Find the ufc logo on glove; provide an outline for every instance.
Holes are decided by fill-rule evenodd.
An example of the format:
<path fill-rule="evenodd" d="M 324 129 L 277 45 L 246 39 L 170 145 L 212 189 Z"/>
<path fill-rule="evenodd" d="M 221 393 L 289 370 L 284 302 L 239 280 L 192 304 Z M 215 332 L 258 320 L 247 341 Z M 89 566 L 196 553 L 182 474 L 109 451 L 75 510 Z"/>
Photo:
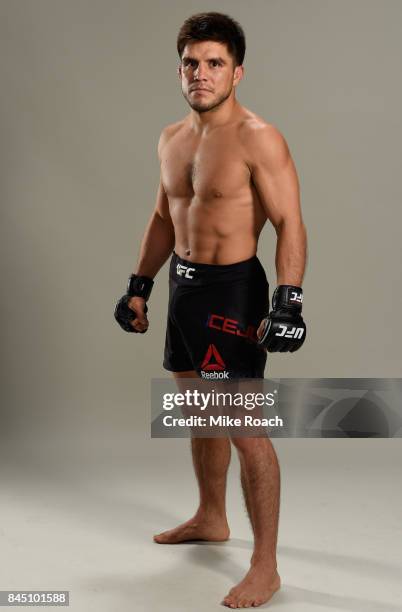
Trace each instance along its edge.
<path fill-rule="evenodd" d="M 293 327 L 289 330 L 286 325 L 279 324 L 281 325 L 278 326 L 282 329 L 279 332 L 275 333 L 275 336 L 290 338 L 298 339 L 303 337 L 304 332 L 304 328 L 297 327 Z"/>
<path fill-rule="evenodd" d="M 295 291 L 292 291 L 291 294 L 289 302 L 294 302 L 302 304 L 303 302 L 303 294 Z"/>
<path fill-rule="evenodd" d="M 268 352 L 294 352 L 300 348 L 304 342 L 306 337 L 306 326 L 301 314 L 303 299 L 303 293 L 302 288 L 289 285 L 279 285 L 275 290 L 272 299 L 272 310 L 264 321 L 264 327 L 259 342 L 265 347 Z"/>

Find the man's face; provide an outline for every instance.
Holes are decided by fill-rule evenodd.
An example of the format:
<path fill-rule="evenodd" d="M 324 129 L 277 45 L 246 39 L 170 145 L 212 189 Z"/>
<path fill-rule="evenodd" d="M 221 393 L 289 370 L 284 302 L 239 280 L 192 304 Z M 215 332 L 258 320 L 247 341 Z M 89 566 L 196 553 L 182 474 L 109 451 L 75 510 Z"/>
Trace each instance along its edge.
<path fill-rule="evenodd" d="M 179 69 L 179 76 L 181 80 L 182 93 L 193 110 L 201 113 L 214 109 L 224 102 L 230 95 L 234 87 L 241 79 L 243 72 L 243 67 L 234 67 L 234 59 L 229 53 L 225 44 L 213 41 L 201 41 L 187 44 L 184 49 Z"/>

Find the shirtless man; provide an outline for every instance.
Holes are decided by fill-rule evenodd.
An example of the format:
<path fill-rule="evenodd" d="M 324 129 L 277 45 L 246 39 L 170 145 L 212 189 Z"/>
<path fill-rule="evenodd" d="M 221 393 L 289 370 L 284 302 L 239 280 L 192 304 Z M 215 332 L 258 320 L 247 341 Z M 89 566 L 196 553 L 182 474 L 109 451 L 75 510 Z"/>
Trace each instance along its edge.
<path fill-rule="evenodd" d="M 146 303 L 156 274 L 170 256 L 170 293 L 164 364 L 179 383 L 185 378 L 225 371 L 228 377 L 263 378 L 267 352 L 298 350 L 304 340 L 305 328 L 301 315 L 302 285 L 306 258 L 306 234 L 301 214 L 297 174 L 285 139 L 277 129 L 238 103 L 234 92 L 243 76 L 244 34 L 239 24 L 228 16 L 216 13 L 205 13 L 188 18 L 180 30 L 177 43 L 180 60 L 178 72 L 183 94 L 191 109 L 184 119 L 163 129 L 158 146 L 161 174 L 156 204 L 144 236 L 135 273 L 130 277 L 127 293 L 118 303 L 114 315 L 124 330 L 144 333 L 148 327 Z M 231 608 L 258 606 L 270 599 L 280 586 L 276 557 L 280 491 L 280 477 L 277 457 L 269 438 L 195 438 L 191 439 L 193 460 L 200 493 L 199 507 L 194 516 L 174 529 L 153 536 L 156 543 L 169 544 L 190 540 L 225 541 L 230 536 L 225 507 L 226 476 L 233 442 L 240 458 L 242 487 L 254 535 L 254 549 L 249 570 L 243 580 L 232 588 L 222 603 Z M 256 255 L 258 238 L 267 218 L 274 225 L 277 236 L 276 267 L 278 288 L 274 295 L 273 309 L 269 315 L 268 286 L 264 271 Z"/>

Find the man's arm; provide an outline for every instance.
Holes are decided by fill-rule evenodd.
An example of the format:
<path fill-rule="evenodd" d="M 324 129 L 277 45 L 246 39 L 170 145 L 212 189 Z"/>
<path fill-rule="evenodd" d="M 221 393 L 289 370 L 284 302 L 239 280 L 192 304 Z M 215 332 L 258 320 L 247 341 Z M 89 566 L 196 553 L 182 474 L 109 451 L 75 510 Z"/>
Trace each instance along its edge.
<path fill-rule="evenodd" d="M 167 195 L 160 180 L 157 196 L 156 206 L 145 231 L 142 241 L 137 265 L 134 273 L 143 276 L 147 276 L 153 279 L 159 270 L 163 265 L 173 250 L 175 242 L 175 237 L 173 224 L 170 216 Z"/>
<path fill-rule="evenodd" d="M 274 226 L 277 236 L 276 261 L 277 285 L 288 285 L 301 286 L 305 270 L 307 251 L 307 242 L 306 231 L 302 218 L 300 202 L 299 184 L 295 166 L 283 135 L 273 126 L 260 124 L 250 128 L 247 137 L 248 164 L 251 172 L 252 180 L 268 218 Z"/>
<path fill-rule="evenodd" d="M 157 194 L 156 204 L 143 236 L 137 263 L 134 273 L 143 276 L 147 276 L 153 279 L 174 249 L 175 239 L 174 227 L 170 216 L 168 199 L 160 178 Z M 158 144 L 158 154 L 159 160 L 161 163 L 162 149 L 172 133 L 172 126 L 167 126 L 162 132 Z"/>
<path fill-rule="evenodd" d="M 137 264 L 134 271 L 137 276 L 143 277 L 154 278 L 173 250 L 175 242 L 175 236 L 173 224 L 170 216 L 168 199 L 160 178 L 155 207 L 144 233 Z M 123 329 L 143 333 L 148 329 L 149 323 L 146 314 L 147 310 L 145 297 L 130 293 L 119 300 L 115 310 L 115 317 Z M 161 160 L 161 148 L 166 139 L 166 128 L 161 135 L 158 146 L 158 155 Z M 130 309 L 135 313 L 134 319 Z"/>

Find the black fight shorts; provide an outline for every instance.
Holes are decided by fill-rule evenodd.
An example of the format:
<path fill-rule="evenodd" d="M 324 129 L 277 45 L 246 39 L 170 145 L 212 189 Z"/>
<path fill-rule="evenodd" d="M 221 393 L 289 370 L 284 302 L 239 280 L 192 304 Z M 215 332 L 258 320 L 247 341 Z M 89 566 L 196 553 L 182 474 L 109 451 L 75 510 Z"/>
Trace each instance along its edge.
<path fill-rule="evenodd" d="M 257 343 L 256 332 L 261 321 L 269 313 L 269 298 L 268 283 L 263 267 L 256 256 L 238 263 L 226 265 L 200 264 L 184 260 L 173 253 L 170 264 L 169 281 L 169 301 L 163 367 L 169 371 L 178 372 L 195 370 L 201 378 L 210 379 L 263 378 L 267 355 L 266 350 Z"/>

